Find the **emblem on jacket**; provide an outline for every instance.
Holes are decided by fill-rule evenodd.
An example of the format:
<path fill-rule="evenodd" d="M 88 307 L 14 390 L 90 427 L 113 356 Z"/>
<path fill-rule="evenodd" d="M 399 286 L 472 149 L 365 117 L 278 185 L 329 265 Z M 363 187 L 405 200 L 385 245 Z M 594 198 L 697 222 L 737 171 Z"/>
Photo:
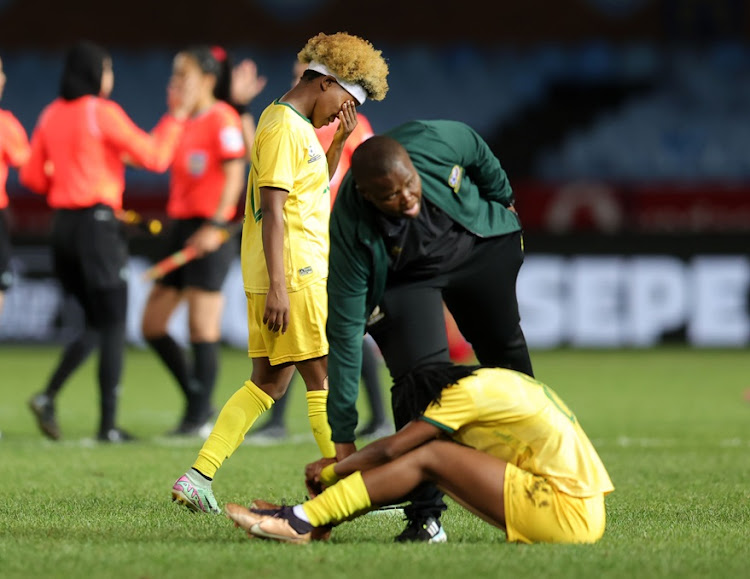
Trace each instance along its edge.
<path fill-rule="evenodd" d="M 463 170 L 460 166 L 456 165 L 452 168 L 448 181 L 448 182 L 452 189 L 457 194 L 461 186 L 461 182 L 462 178 Z"/>

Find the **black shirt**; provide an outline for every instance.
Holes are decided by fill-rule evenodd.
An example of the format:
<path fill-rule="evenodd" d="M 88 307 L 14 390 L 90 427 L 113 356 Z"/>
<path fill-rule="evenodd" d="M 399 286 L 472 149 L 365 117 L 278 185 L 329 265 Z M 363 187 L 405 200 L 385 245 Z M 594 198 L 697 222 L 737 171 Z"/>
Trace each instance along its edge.
<path fill-rule="evenodd" d="M 427 278 L 449 270 L 459 264 L 471 251 L 477 238 L 457 223 L 439 208 L 432 204 L 423 196 L 421 209 L 416 219 L 391 217 L 381 213 L 377 216 L 378 225 L 384 240 L 389 257 L 389 270 L 387 285 L 403 281 Z"/>

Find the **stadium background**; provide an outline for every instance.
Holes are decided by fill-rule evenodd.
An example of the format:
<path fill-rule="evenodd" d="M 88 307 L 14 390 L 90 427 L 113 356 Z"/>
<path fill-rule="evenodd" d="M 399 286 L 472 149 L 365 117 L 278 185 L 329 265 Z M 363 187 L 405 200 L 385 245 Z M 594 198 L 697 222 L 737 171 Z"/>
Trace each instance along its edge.
<path fill-rule="evenodd" d="M 488 141 L 510 175 L 525 228 L 527 257 L 517 288 L 529 346 L 644 347 L 675 341 L 701 346 L 745 347 L 750 336 L 748 235 L 750 207 L 750 10 L 743 0 L 588 0 L 504 2 L 382 1 L 366 5 L 334 0 L 147 1 L 50 3 L 43 0 L 0 0 L 0 50 L 8 80 L 1 106 L 13 111 L 30 134 L 40 110 L 56 96 L 64 49 L 81 36 L 97 41 L 112 50 L 116 79 L 113 96 L 144 129 L 152 127 L 164 109 L 164 90 L 174 52 L 197 41 L 224 44 L 236 58 L 251 57 L 270 82 L 250 108 L 257 116 L 268 102 L 288 89 L 295 52 L 316 32 L 348 31 L 370 39 L 389 60 L 391 90 L 385 101 L 363 107 L 377 132 L 414 118 L 452 118 L 472 124 Z M 81 320 L 52 279 L 46 241 L 50 215 L 42 199 L 23 190 L 14 171 L 8 180 L 17 283 L 8 293 L 0 321 L 0 341 L 53 342 L 61 340 Z M 124 204 L 151 217 L 162 217 L 167 178 L 129 170 Z M 139 344 L 138 317 L 149 288 L 137 276 L 151 262 L 154 241 L 134 234 L 129 339 Z M 237 266 L 226 283 L 225 340 L 239 347 L 245 346 L 244 302 Z M 176 334 L 185 340 L 184 317 L 172 320 Z"/>

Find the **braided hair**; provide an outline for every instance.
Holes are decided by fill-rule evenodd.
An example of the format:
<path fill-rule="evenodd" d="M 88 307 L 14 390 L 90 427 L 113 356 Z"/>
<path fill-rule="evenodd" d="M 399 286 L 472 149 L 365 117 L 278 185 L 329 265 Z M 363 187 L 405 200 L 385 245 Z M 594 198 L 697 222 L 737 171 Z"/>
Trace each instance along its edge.
<path fill-rule="evenodd" d="M 413 420 L 422 415 L 430 404 L 435 403 L 439 405 L 443 390 L 455 384 L 460 380 L 474 373 L 483 366 L 478 365 L 470 366 L 458 365 L 448 362 L 440 362 L 420 366 L 394 381 L 392 392 L 394 407 L 401 408 L 406 420 Z"/>

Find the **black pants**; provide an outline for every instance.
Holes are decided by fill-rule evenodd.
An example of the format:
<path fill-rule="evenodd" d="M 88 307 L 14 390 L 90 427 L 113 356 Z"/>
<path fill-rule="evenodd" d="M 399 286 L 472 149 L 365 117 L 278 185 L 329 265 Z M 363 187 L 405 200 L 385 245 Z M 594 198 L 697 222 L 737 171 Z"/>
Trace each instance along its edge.
<path fill-rule="evenodd" d="M 520 231 L 500 237 L 479 240 L 467 259 L 456 268 L 431 278 L 388 286 L 380 306 L 381 318 L 367 329 L 379 346 L 394 382 L 419 364 L 450 361 L 443 307 L 444 302 L 454 318 L 460 331 L 472 346 L 480 363 L 510 368 L 534 376 L 527 346 L 521 327 L 516 292 L 516 281 L 523 259 Z M 407 516 L 438 516 L 446 507 L 442 499 L 443 495 L 434 485 L 421 485 L 409 497 L 411 504 L 406 510 Z M 396 429 L 401 427 L 411 418 L 394 404 L 393 411 Z M 399 398 L 392 389 L 392 401 Z"/>
<path fill-rule="evenodd" d="M 96 345 L 99 349 L 100 435 L 104 435 L 116 425 L 117 399 L 124 357 L 127 298 L 127 243 L 120 224 L 109 206 L 97 205 L 89 208 L 57 211 L 54 218 L 52 240 L 55 272 L 64 290 L 78 301 L 85 313 L 85 328 L 66 347 L 48 385 L 47 393 L 54 396 L 74 370 L 82 364 Z"/>
<path fill-rule="evenodd" d="M 127 268 L 128 252 L 127 243 L 121 224 L 115 217 L 111 208 L 105 205 L 96 205 L 90 208 L 71 210 L 57 210 L 53 221 L 52 244 L 55 273 L 65 291 L 75 297 L 84 309 L 87 325 L 98 327 L 113 323 L 124 323 L 126 316 L 127 294 Z"/>

